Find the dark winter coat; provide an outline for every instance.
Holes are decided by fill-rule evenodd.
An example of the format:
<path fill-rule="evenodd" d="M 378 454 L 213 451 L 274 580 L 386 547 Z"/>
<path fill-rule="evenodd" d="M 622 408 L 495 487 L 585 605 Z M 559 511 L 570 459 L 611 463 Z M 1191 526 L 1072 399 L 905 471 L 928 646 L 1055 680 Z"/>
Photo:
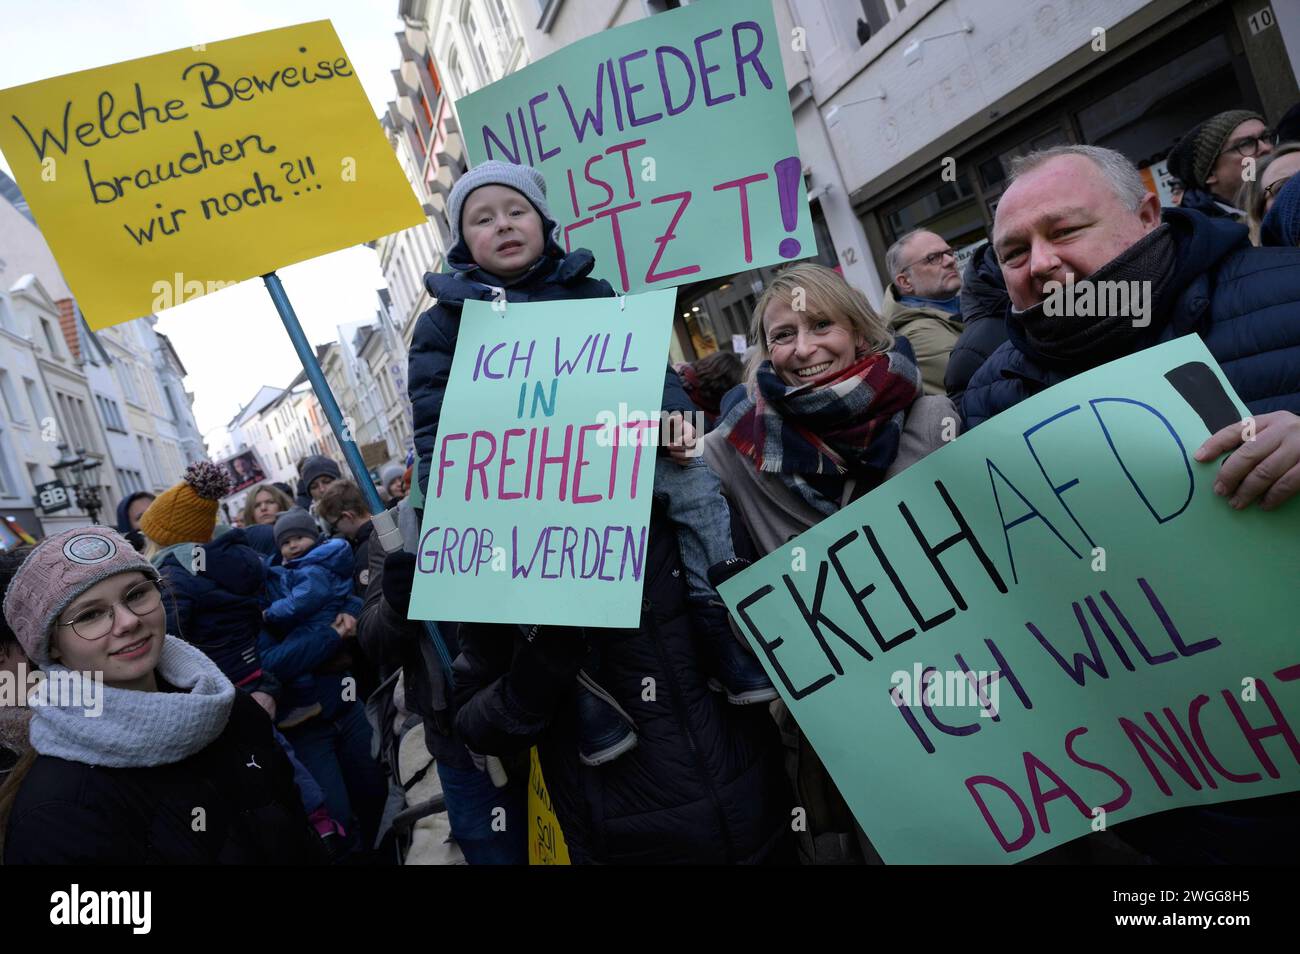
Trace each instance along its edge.
<path fill-rule="evenodd" d="M 1182 290 L 1166 314 L 1155 316 L 1134 347 L 1135 351 L 1190 333 L 1199 334 L 1253 415 L 1285 409 L 1300 414 L 1300 248 L 1252 248 L 1245 227 L 1226 218 L 1210 218 L 1184 209 L 1162 209 L 1163 220 L 1173 227 L 1178 262 L 1171 287 Z M 961 404 L 968 430 L 1034 394 L 1093 366 L 1052 363 L 1036 354 L 1012 312 L 1008 319 L 1009 340 L 995 351 L 972 380 Z"/>
<path fill-rule="evenodd" d="M 177 763 L 152 767 L 110 768 L 39 755 L 18 791 L 7 829 L 4 860 L 6 864 L 123 865 L 158 864 L 257 864 L 302 865 L 322 862 L 320 842 L 307 821 L 288 758 L 277 743 L 265 712 L 248 695 L 236 693 L 228 724 L 221 734 L 201 751 Z M 203 808 L 203 826 L 195 827 L 195 808 Z"/>
<path fill-rule="evenodd" d="M 599 681 L 629 713 L 638 728 L 638 747 L 599 768 L 584 767 L 578 756 L 575 676 L 584 658 L 562 647 L 583 644 L 577 636 L 545 632 L 526 642 L 519 627 L 463 623 L 460 630 L 461 654 L 455 662 L 456 726 L 469 748 L 482 754 L 511 755 L 537 744 L 549 791 L 572 859 L 578 863 L 738 863 L 764 861 L 790 829 L 792 797 L 782 770 L 780 738 L 765 705 L 734 706 L 707 687 L 701 640 L 689 614 L 686 583 L 672 527 L 657 504 L 652 511 L 641 618 L 639 628 L 591 630 L 585 638 L 600 645 Z"/>
<path fill-rule="evenodd" d="M 1178 208 L 1202 213 L 1208 217 L 1235 220 L 1237 217 L 1227 204 L 1209 192 L 1201 189 L 1185 189 Z"/>
<path fill-rule="evenodd" d="M 448 263 L 455 271 L 451 274 L 425 274 L 425 286 L 437 302 L 417 319 L 409 354 L 408 391 L 412 406 L 416 466 L 411 485 L 426 489 L 441 410 L 456 344 L 463 303 L 467 300 L 495 301 L 499 280 L 473 263 L 463 239 L 448 255 Z M 579 249 L 567 254 L 549 238 L 543 254 L 528 273 L 504 287 L 507 302 L 528 302 L 612 297 L 615 293 L 607 281 L 589 278 L 595 260 L 587 249 Z M 695 411 L 674 369 L 667 367 L 663 405 L 664 410 Z M 546 235 L 554 225 L 543 218 Z"/>
<path fill-rule="evenodd" d="M 247 544 L 254 549 L 257 553 L 268 561 L 277 555 L 279 551 L 275 544 L 273 524 L 255 524 L 243 529 Z"/>
<path fill-rule="evenodd" d="M 985 243 L 971 258 L 964 273 L 960 298 L 965 328 L 957 340 L 949 357 L 944 384 L 949 397 L 958 407 L 970 380 L 988 358 L 1007 338 L 1006 315 L 1011 305 L 1001 270 L 991 243 Z"/>
<path fill-rule="evenodd" d="M 359 598 L 364 599 L 368 586 L 371 574 L 370 561 L 370 541 L 374 531 L 373 523 L 368 520 L 359 529 L 355 539 L 349 541 L 353 554 L 354 567 L 353 578 L 353 593 Z"/>
<path fill-rule="evenodd" d="M 189 545 L 170 548 L 156 565 L 167 586 L 165 603 L 168 632 L 181 637 L 207 655 L 237 687 L 249 686 L 262 674 L 257 649 L 257 639 L 262 628 L 261 595 L 266 583 L 266 567 L 259 555 L 247 545 L 243 529 L 230 529 L 196 551 Z"/>

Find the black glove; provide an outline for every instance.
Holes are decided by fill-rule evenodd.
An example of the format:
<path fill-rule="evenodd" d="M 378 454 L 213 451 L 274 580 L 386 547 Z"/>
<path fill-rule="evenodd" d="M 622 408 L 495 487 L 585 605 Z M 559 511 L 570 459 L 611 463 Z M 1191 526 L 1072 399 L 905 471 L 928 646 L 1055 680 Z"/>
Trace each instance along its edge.
<path fill-rule="evenodd" d="M 405 551 L 397 551 L 386 555 L 381 583 L 383 596 L 393 610 L 404 618 L 408 616 L 416 564 L 416 555 Z"/>
<path fill-rule="evenodd" d="M 516 697 L 528 712 L 541 715 L 552 712 L 559 697 L 570 689 L 589 650 L 584 632 L 581 627 L 561 626 L 522 626 L 523 640 L 517 644 L 511 668 L 511 680 Z"/>

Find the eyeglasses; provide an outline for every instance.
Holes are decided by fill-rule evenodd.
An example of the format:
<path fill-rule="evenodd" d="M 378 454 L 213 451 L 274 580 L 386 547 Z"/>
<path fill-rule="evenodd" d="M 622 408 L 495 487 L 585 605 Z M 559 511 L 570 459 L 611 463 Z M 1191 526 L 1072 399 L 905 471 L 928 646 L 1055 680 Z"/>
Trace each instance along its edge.
<path fill-rule="evenodd" d="M 1244 158 L 1255 157 L 1258 153 L 1259 147 L 1261 142 L 1265 143 L 1271 147 L 1273 143 L 1274 130 L 1266 129 L 1258 134 L 1240 139 L 1224 150 L 1220 155 L 1225 155 L 1235 152 Z"/>
<path fill-rule="evenodd" d="M 1292 176 L 1286 176 L 1271 183 L 1267 186 L 1263 188 L 1263 195 L 1268 199 L 1275 199 L 1279 190 L 1289 181 Z"/>
<path fill-rule="evenodd" d="M 899 269 L 900 274 L 910 268 L 923 263 L 929 266 L 933 266 L 939 263 L 944 259 L 950 256 L 955 260 L 957 253 L 951 248 L 947 248 L 942 250 L 931 253 Z"/>
<path fill-rule="evenodd" d="M 108 635 L 113 630 L 116 606 L 121 605 L 137 617 L 144 617 L 159 609 L 162 603 L 161 591 L 157 581 L 145 581 L 130 589 L 120 602 L 113 603 L 106 607 L 98 607 L 86 610 L 70 620 L 59 621 L 59 625 L 69 626 L 81 638 L 88 641 L 96 641 Z"/>

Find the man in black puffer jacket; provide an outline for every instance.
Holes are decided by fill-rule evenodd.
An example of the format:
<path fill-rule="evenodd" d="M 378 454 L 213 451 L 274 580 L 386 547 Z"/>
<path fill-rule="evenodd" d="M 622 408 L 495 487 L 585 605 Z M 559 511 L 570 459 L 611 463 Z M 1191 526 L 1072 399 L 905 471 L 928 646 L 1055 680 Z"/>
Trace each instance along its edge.
<path fill-rule="evenodd" d="M 734 706 L 708 688 L 701 641 L 692 631 L 686 584 L 671 523 L 658 502 L 652 510 L 641 621 L 637 630 L 591 630 L 461 623 L 460 654 L 455 663 L 456 728 L 469 747 L 480 754 L 511 756 L 535 744 L 573 863 L 686 864 L 793 863 L 790 789 L 781 767 L 782 751 L 776 728 L 765 706 Z M 591 644 L 599 642 L 601 683 L 636 722 L 639 746 L 598 768 L 584 765 L 579 758 L 576 677 Z"/>
<path fill-rule="evenodd" d="M 1009 338 L 973 376 L 961 406 L 966 430 L 1054 384 L 1113 359 L 1186 334 L 1198 333 L 1262 428 L 1271 412 L 1290 412 L 1276 421 L 1291 426 L 1300 410 L 1300 249 L 1251 247 L 1246 228 L 1225 218 L 1211 219 L 1191 210 L 1160 208 L 1154 195 L 1146 192 L 1133 166 L 1118 153 L 1090 146 L 1068 146 L 1022 158 L 1021 170 L 999 205 L 993 236 L 1013 308 L 1007 318 Z M 1045 317 L 1046 283 L 1064 281 L 1066 273 L 1074 273 L 1076 286 L 1093 279 L 1148 281 L 1153 287 L 1153 303 L 1145 324 L 1127 315 L 1079 319 Z M 1104 160 L 1139 198 L 1121 194 L 1094 157 Z M 1030 232 L 1049 221 L 1056 230 L 1050 239 Z"/>
<path fill-rule="evenodd" d="M 1007 338 L 1006 317 L 1010 304 L 1005 284 L 991 243 L 986 242 L 976 250 L 965 269 L 960 295 L 961 309 L 966 328 L 958 338 L 949 357 L 945 378 L 945 388 L 950 398 L 958 408 L 970 380 L 988 358 Z"/>

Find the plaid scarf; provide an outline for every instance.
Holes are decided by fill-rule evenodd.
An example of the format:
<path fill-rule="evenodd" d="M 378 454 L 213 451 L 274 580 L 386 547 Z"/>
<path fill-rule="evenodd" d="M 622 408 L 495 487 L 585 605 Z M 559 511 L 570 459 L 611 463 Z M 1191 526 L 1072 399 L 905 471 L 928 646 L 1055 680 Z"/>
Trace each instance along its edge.
<path fill-rule="evenodd" d="M 753 461 L 759 471 L 779 474 L 789 487 L 818 511 L 828 514 L 836 513 L 846 473 L 879 482 L 897 454 L 906 411 L 922 393 L 921 376 L 906 338 L 899 336 L 891 352 L 870 354 L 830 377 L 795 386 L 786 384 L 767 360 L 759 367 L 752 392 L 729 408 L 717 427 L 728 442 Z"/>

